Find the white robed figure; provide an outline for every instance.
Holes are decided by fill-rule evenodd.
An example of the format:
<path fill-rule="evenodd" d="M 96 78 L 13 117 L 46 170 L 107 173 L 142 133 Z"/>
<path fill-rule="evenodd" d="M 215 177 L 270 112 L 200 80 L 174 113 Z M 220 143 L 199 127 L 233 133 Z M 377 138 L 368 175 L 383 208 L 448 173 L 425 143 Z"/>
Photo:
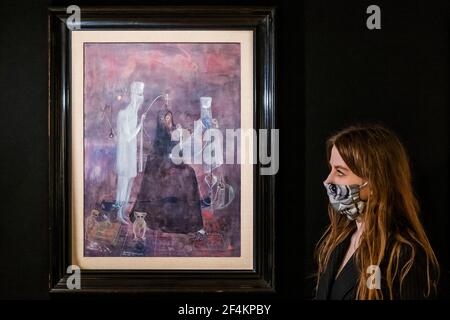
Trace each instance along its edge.
<path fill-rule="evenodd" d="M 139 125 L 137 123 L 137 115 L 144 99 L 143 94 L 144 86 L 144 82 L 133 82 L 130 87 L 131 95 L 131 100 L 129 105 L 124 109 L 119 111 L 117 119 L 117 141 L 116 158 L 117 182 L 116 205 L 118 209 L 118 220 L 124 224 L 128 224 L 124 217 L 126 216 L 126 211 L 134 179 L 137 174 L 137 141 L 136 137 L 142 128 L 145 117 L 145 112 L 141 117 Z"/>

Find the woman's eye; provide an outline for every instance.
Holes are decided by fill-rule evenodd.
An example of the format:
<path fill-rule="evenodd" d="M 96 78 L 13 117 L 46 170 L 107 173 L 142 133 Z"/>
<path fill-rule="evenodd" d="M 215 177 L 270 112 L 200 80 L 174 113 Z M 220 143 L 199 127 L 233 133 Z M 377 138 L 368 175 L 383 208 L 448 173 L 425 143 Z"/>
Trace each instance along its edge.
<path fill-rule="evenodd" d="M 341 171 L 337 171 L 337 175 L 340 176 L 344 176 L 344 175 Z"/>

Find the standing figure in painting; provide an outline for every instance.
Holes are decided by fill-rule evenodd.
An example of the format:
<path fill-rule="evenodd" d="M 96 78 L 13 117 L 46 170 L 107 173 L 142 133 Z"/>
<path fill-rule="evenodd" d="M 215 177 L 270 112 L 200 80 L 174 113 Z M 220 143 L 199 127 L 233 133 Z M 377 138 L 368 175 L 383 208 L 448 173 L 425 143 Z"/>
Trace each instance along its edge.
<path fill-rule="evenodd" d="M 201 237 L 205 234 L 201 212 L 200 198 L 195 170 L 187 164 L 175 164 L 171 159 L 172 148 L 179 142 L 171 141 L 171 133 L 177 129 L 174 125 L 172 112 L 166 108 L 158 112 L 156 133 L 153 145 L 153 152 L 148 155 L 142 182 L 133 211 L 147 212 L 146 220 L 150 229 L 158 230 L 171 233 L 195 233 L 196 237 Z M 130 220 L 135 217 L 130 213 Z"/>
<path fill-rule="evenodd" d="M 143 98 L 144 82 L 133 82 L 130 87 L 131 95 L 131 100 L 129 105 L 118 113 L 117 122 L 117 140 L 116 167 L 118 180 L 117 181 L 116 206 L 118 209 L 118 220 L 125 224 L 129 223 L 124 219 L 125 215 L 125 211 L 128 204 L 133 181 L 137 174 L 137 146 L 136 137 L 142 128 L 143 122 L 145 118 L 145 113 L 141 118 L 139 125 L 137 123 L 137 113 L 143 102 Z"/>

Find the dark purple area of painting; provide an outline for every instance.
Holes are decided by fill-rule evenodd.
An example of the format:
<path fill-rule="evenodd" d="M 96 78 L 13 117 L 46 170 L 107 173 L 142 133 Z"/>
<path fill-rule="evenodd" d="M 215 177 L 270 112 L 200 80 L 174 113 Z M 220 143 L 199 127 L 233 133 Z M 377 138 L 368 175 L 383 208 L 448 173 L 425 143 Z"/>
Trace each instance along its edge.
<path fill-rule="evenodd" d="M 184 128 L 193 130 L 194 122 L 200 118 L 200 96 L 212 97 L 212 116 L 218 120 L 220 129 L 225 133 L 225 128 L 234 129 L 240 128 L 240 45 L 233 43 L 91 43 L 85 45 L 84 59 L 85 63 L 84 92 L 85 205 L 84 212 L 85 220 L 90 214 L 92 209 L 99 209 L 102 201 L 110 202 L 115 200 L 117 178 L 115 169 L 116 147 L 115 137 L 109 135 L 116 130 L 117 112 L 129 104 L 129 88 L 132 81 L 144 81 L 144 102 L 138 113 L 139 117 L 154 98 L 161 94 L 169 94 L 169 102 L 175 124 L 180 124 Z M 189 234 L 166 233 L 156 230 L 148 230 L 145 241 L 132 241 L 131 226 L 121 226 L 117 231 L 112 245 L 111 239 L 85 240 L 85 256 L 240 256 L 240 165 L 224 165 L 216 169 L 226 177 L 226 182 L 234 187 L 236 195 L 230 206 L 220 210 L 202 209 L 203 223 L 208 236 L 199 239 Z M 156 115 L 163 105 L 161 101 L 157 101 L 147 115 L 145 125 L 144 154 L 151 152 L 156 125 Z M 205 196 L 202 166 L 193 165 L 198 181 L 201 197 Z M 142 173 L 138 173 L 133 185 L 129 202 L 135 201 L 142 179 Z M 98 219 L 98 223 L 104 223 L 109 214 L 106 210 Z M 133 206 L 130 202 L 128 210 Z"/>

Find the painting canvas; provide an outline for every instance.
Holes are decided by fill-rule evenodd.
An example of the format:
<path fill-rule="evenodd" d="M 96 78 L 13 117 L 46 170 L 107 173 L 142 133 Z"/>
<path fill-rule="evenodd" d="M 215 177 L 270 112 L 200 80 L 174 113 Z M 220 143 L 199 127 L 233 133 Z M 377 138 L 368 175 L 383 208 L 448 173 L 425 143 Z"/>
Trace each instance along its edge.
<path fill-rule="evenodd" d="M 169 41 L 126 41 L 121 37 L 113 37 L 114 41 L 79 41 L 80 59 L 83 63 L 74 68 L 83 73 L 78 79 L 82 84 L 78 101 L 83 110 L 76 113 L 82 124 L 82 137 L 78 131 L 82 148 L 78 145 L 83 163 L 80 173 L 82 180 L 82 206 L 76 212 L 75 234 L 82 235 L 82 243 L 77 243 L 77 255 L 86 261 L 105 258 L 146 260 L 163 261 L 159 266 L 171 266 L 167 261 L 182 261 L 187 258 L 201 259 L 223 258 L 224 266 L 230 265 L 226 259 L 251 260 L 248 249 L 251 245 L 251 211 L 248 204 L 241 206 L 251 192 L 249 181 L 251 166 L 245 168 L 238 159 L 240 152 L 239 139 L 234 140 L 236 144 L 206 138 L 207 129 L 213 129 L 225 135 L 227 130 L 241 128 L 243 123 L 252 123 L 242 118 L 244 114 L 251 114 L 252 105 L 248 104 L 245 113 L 245 87 L 251 87 L 251 82 L 243 80 L 243 62 L 249 62 L 243 56 L 243 41 L 205 39 L 203 35 L 190 41 L 183 41 L 187 36 L 181 32 Z M 218 142 L 223 148 L 219 156 L 214 148 Z M 232 158 L 234 162 L 226 163 L 225 157 Z M 247 172 L 243 181 L 243 169 Z"/>

